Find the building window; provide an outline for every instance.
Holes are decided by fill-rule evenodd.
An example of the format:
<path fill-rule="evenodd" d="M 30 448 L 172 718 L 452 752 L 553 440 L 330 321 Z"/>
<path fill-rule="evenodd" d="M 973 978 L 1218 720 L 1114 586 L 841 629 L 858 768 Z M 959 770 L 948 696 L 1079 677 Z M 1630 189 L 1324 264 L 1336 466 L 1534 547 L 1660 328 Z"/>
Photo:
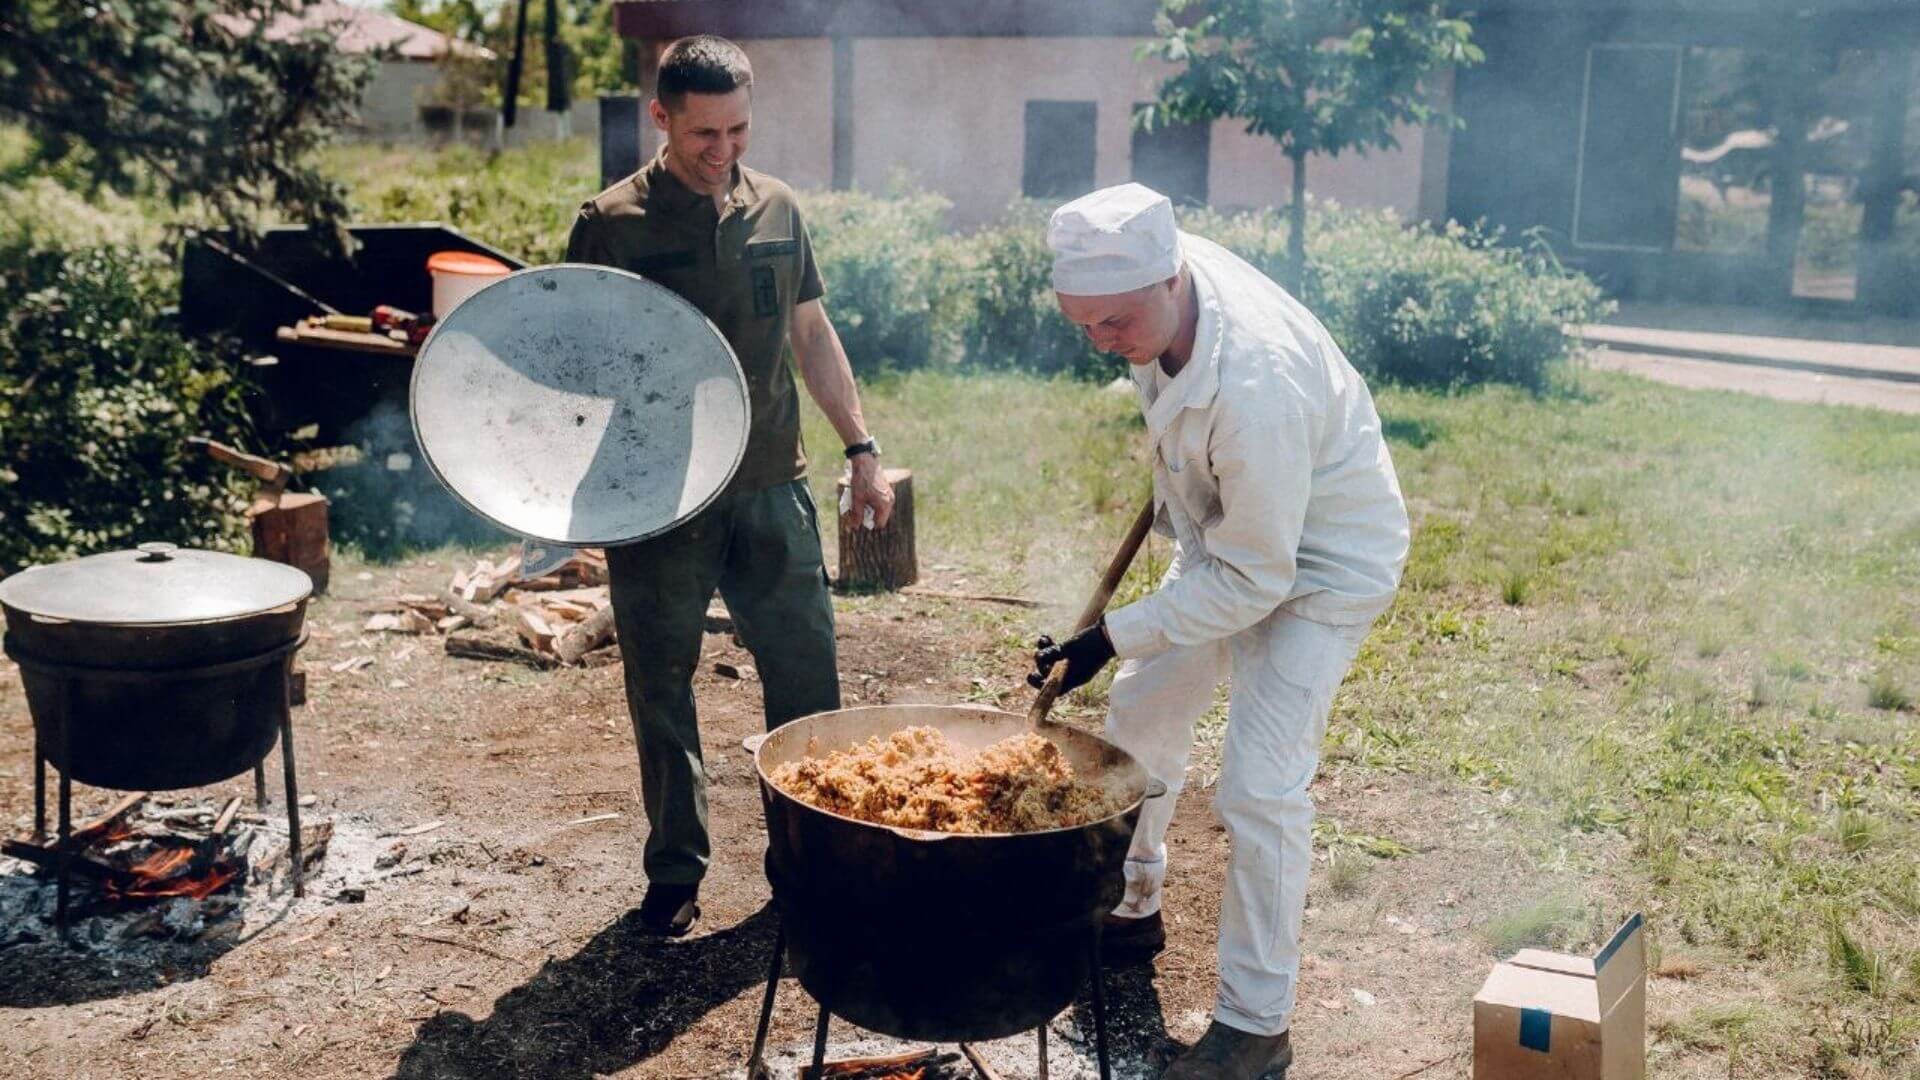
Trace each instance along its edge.
<path fill-rule="evenodd" d="M 1095 102 L 1027 101 L 1025 108 L 1025 136 L 1022 193 L 1030 198 L 1073 198 L 1091 191 L 1094 186 L 1096 149 L 1095 128 L 1097 110 Z"/>
<path fill-rule="evenodd" d="M 1131 153 L 1132 179 L 1166 196 L 1179 205 L 1201 205 L 1207 203 L 1211 127 L 1206 122 L 1158 126 L 1150 131 L 1135 128 L 1132 135 Z"/>
<path fill-rule="evenodd" d="M 1680 159 L 1677 143 L 1681 49 L 1668 45 L 1602 44 L 1588 50 L 1574 202 L 1572 237 L 1575 246 L 1618 250 L 1665 251 L 1672 245 Z"/>

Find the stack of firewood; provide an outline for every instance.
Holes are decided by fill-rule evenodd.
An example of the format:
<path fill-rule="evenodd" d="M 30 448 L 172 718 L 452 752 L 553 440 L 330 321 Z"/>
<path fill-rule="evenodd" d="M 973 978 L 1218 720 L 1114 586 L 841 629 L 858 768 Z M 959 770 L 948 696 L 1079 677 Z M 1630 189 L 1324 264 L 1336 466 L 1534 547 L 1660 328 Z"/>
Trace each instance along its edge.
<path fill-rule="evenodd" d="M 445 635 L 447 654 L 471 658 L 516 661 L 543 668 L 564 664 L 590 666 L 618 662 L 604 553 L 584 548 L 559 566 L 535 579 L 519 580 L 520 560 L 516 554 L 497 563 L 486 559 L 455 573 L 444 595 L 406 594 L 368 607 L 365 631 Z"/>

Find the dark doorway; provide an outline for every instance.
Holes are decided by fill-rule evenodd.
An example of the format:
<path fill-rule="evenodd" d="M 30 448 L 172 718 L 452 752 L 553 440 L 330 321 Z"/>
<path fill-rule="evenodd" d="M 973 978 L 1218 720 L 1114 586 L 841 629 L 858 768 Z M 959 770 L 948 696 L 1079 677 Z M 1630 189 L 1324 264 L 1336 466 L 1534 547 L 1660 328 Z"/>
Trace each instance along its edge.
<path fill-rule="evenodd" d="M 1094 102 L 1036 100 L 1026 102 L 1022 193 L 1029 198 L 1073 198 L 1093 190 L 1096 154 L 1095 128 L 1098 108 Z"/>
<path fill-rule="evenodd" d="M 1579 169 L 1576 181 L 1573 241 L 1579 247 L 1653 251 L 1667 251 L 1672 240 L 1680 156 L 1676 136 L 1681 51 L 1675 46 L 1606 44 L 1589 49 L 1581 124 Z"/>

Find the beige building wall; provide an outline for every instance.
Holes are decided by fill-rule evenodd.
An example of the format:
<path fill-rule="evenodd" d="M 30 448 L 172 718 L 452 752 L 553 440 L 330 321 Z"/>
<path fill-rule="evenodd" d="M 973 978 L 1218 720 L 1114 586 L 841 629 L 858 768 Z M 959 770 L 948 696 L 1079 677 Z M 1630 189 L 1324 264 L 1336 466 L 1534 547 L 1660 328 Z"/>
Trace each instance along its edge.
<path fill-rule="evenodd" d="M 1025 104 L 1034 99 L 1096 102 L 1095 184 L 1103 186 L 1131 180 L 1131 116 L 1134 105 L 1150 99 L 1169 66 L 1134 58 L 1135 38 L 954 38 L 863 38 L 853 41 L 853 183 L 863 190 L 884 191 L 898 179 L 940 192 L 953 201 L 955 223 L 964 227 L 994 219 L 1022 191 Z M 756 75 L 754 131 L 747 162 L 804 189 L 830 187 L 833 174 L 833 46 L 828 39 L 743 40 Z M 1399 149 L 1308 160 L 1309 195 L 1353 206 L 1391 207 L 1410 220 L 1443 216 L 1446 134 L 1416 127 L 1399 132 Z M 1223 119 L 1212 126 L 1209 159 L 1209 202 L 1222 209 L 1284 205 L 1290 196 L 1291 167 L 1273 140 L 1246 134 L 1242 123 Z M 658 145 L 648 124 L 644 153 Z"/>
<path fill-rule="evenodd" d="M 430 61 L 380 60 L 363 93 L 358 112 L 358 125 L 364 135 L 388 138 L 412 133 L 417 125 L 417 106 L 439 82 L 441 75 L 440 66 Z"/>

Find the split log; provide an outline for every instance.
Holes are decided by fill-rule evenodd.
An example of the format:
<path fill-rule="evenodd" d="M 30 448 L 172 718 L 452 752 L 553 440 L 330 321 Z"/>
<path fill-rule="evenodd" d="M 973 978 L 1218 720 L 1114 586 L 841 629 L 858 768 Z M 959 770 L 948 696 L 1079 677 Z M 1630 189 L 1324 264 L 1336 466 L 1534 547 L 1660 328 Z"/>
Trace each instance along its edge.
<path fill-rule="evenodd" d="M 923 1050 L 887 1056 L 880 1056 L 828 1061 L 817 1074 L 810 1063 L 800 1068 L 801 1080 L 867 1080 L 922 1069 L 930 1072 L 960 1061 L 960 1055 L 952 1052 L 942 1053 L 933 1047 Z"/>
<path fill-rule="evenodd" d="M 458 593 L 449 592 L 444 599 L 453 615 L 463 617 L 476 627 L 485 627 L 492 624 L 495 617 L 492 610 L 462 598 Z"/>
<path fill-rule="evenodd" d="M 961 1050 L 981 1080 L 1001 1080 L 1000 1074 L 990 1066 L 978 1052 L 970 1045 L 964 1042 L 959 1045 Z"/>
<path fill-rule="evenodd" d="M 330 548 L 327 499 L 317 493 L 284 493 L 249 511 L 254 556 L 293 566 L 306 572 L 313 581 L 313 592 L 317 595 L 327 592 L 330 573 Z"/>
<path fill-rule="evenodd" d="M 133 792 L 124 796 L 98 817 L 71 831 L 68 845 L 75 850 L 83 849 L 92 843 L 128 814 L 143 804 L 148 796 L 146 792 Z"/>
<path fill-rule="evenodd" d="M 624 661 L 617 645 L 608 645 L 592 651 L 583 656 L 580 661 L 581 666 L 595 668 L 616 665 Z"/>
<path fill-rule="evenodd" d="M 560 660 L 568 664 L 579 663 L 586 654 L 599 648 L 615 638 L 614 610 L 609 606 L 600 609 L 582 621 L 568 628 L 554 644 L 553 650 Z"/>
<path fill-rule="evenodd" d="M 313 869 L 314 865 L 324 858 L 329 848 L 333 833 L 333 825 L 331 821 L 322 821 L 303 831 L 301 853 L 301 863 L 303 872 Z"/>
<path fill-rule="evenodd" d="M 62 857 L 50 846 L 44 847 L 24 841 L 9 839 L 0 842 L 0 854 L 27 861 L 50 871 L 58 871 Z M 74 852 L 68 856 L 71 870 L 98 881 L 124 884 L 134 880 L 128 872 L 84 853 Z"/>
<path fill-rule="evenodd" d="M 912 472 L 906 469 L 885 469 L 885 475 L 894 493 L 892 516 L 884 527 L 869 529 L 852 514 L 839 515 L 839 572 L 836 583 L 841 590 L 862 591 L 888 591 L 900 589 L 918 580 L 914 530 Z M 846 491 L 848 481 L 844 477 L 837 485 L 836 492 Z"/>
<path fill-rule="evenodd" d="M 553 653 L 555 633 L 551 626 L 542 615 L 528 608 L 522 607 L 514 609 L 515 629 L 521 639 L 529 648 L 542 653 Z"/>
<path fill-rule="evenodd" d="M 556 657 L 518 646 L 505 644 L 475 635 L 452 634 L 445 638 L 445 651 L 447 655 L 460 658 L 523 663 L 538 669 L 545 670 L 558 666 L 559 661 Z"/>

